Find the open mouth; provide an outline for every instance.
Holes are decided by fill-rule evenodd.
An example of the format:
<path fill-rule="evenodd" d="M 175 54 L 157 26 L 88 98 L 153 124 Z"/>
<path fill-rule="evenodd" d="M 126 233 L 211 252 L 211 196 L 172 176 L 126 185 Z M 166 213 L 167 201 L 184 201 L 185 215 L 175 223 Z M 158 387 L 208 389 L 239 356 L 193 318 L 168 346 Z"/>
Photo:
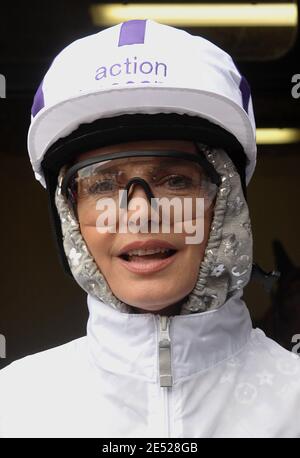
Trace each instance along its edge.
<path fill-rule="evenodd" d="M 121 254 L 119 257 L 128 262 L 142 262 L 154 260 L 166 259 L 174 255 L 178 251 L 174 249 L 158 248 L 156 249 L 141 249 L 131 250 L 126 253 Z"/>

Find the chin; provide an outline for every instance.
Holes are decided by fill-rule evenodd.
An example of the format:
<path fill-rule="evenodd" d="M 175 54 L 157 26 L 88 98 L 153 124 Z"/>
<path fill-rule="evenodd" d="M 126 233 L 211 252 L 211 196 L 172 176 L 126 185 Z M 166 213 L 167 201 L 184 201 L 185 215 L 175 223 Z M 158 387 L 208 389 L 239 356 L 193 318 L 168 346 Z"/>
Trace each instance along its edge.
<path fill-rule="evenodd" d="M 119 297 L 119 299 L 129 305 L 137 308 L 146 309 L 150 311 L 154 311 L 165 308 L 166 307 L 176 302 L 176 298 L 175 300 L 166 300 L 166 302 L 164 302 L 164 298 L 160 297 L 157 297 L 157 299 L 153 298 L 145 297 L 134 297 L 134 298 L 125 296 L 127 297 Z"/>
<path fill-rule="evenodd" d="M 172 294 L 168 294 L 162 295 L 160 291 L 166 290 L 161 287 L 157 287 L 158 293 L 154 295 L 152 290 L 145 294 L 145 289 L 142 294 L 136 294 L 132 295 L 124 294 L 116 295 L 121 301 L 133 307 L 141 309 L 145 311 L 154 312 L 158 311 L 173 305 L 177 303 L 188 295 L 190 291 L 190 289 L 186 292 L 182 292 L 174 295 L 174 288 Z"/>

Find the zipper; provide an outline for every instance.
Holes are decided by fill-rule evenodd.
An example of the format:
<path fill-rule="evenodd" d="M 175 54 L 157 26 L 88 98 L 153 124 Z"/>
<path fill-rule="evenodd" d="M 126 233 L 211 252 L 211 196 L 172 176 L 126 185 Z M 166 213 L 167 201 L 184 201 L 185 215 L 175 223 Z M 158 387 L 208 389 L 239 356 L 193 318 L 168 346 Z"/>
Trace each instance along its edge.
<path fill-rule="evenodd" d="M 160 387 L 171 387 L 172 385 L 171 357 L 171 341 L 169 333 L 170 317 L 164 316 L 159 315 L 159 367 Z"/>
<path fill-rule="evenodd" d="M 159 371 L 160 387 L 162 387 L 163 404 L 164 416 L 164 431 L 165 429 L 164 437 L 170 437 L 169 398 L 171 388 L 173 383 L 172 379 L 171 360 L 171 341 L 169 332 L 170 320 L 172 319 L 167 316 L 163 316 L 159 315 L 159 337 L 158 341 L 159 345 Z"/>

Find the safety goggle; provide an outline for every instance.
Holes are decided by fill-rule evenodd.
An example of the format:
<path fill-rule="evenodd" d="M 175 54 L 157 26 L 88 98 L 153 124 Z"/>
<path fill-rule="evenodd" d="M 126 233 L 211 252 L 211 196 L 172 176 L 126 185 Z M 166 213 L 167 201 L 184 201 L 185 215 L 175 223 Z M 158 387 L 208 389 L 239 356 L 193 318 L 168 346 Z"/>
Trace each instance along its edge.
<path fill-rule="evenodd" d="M 195 203 L 198 197 L 204 199 L 206 207 L 211 204 L 216 195 L 221 180 L 219 175 L 200 150 L 197 144 L 199 154 L 194 154 L 172 150 L 161 150 L 125 151 L 94 156 L 74 164 L 67 170 L 61 184 L 61 192 L 66 198 L 74 213 L 78 217 L 78 207 L 91 214 L 95 209 L 99 199 L 112 199 L 121 208 L 127 207 L 131 192 L 137 185 L 142 187 L 151 205 L 156 204 L 156 199 L 166 199 L 171 200 L 175 198 L 180 200 L 189 199 Z"/>

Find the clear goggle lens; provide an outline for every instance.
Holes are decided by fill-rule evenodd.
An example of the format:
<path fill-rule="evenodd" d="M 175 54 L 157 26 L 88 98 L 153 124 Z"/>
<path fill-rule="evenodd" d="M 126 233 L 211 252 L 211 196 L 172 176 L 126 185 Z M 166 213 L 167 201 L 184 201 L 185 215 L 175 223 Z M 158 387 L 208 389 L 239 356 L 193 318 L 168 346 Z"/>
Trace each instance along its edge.
<path fill-rule="evenodd" d="M 99 217 L 102 211 L 107 217 L 111 216 L 113 221 L 118 221 L 122 212 L 139 212 L 149 219 L 149 208 L 152 212 L 151 219 L 155 219 L 156 222 L 160 221 L 173 223 L 203 218 L 203 212 L 211 206 L 216 196 L 218 188 L 201 164 L 193 160 L 174 157 L 166 157 L 149 156 L 145 157 L 126 157 L 101 161 L 79 168 L 74 175 L 70 177 L 65 185 L 66 193 L 72 207 L 77 207 L 75 212 L 91 222 L 97 220 L 97 224 L 105 224 L 105 218 Z M 116 211 L 118 215 L 113 215 Z"/>

